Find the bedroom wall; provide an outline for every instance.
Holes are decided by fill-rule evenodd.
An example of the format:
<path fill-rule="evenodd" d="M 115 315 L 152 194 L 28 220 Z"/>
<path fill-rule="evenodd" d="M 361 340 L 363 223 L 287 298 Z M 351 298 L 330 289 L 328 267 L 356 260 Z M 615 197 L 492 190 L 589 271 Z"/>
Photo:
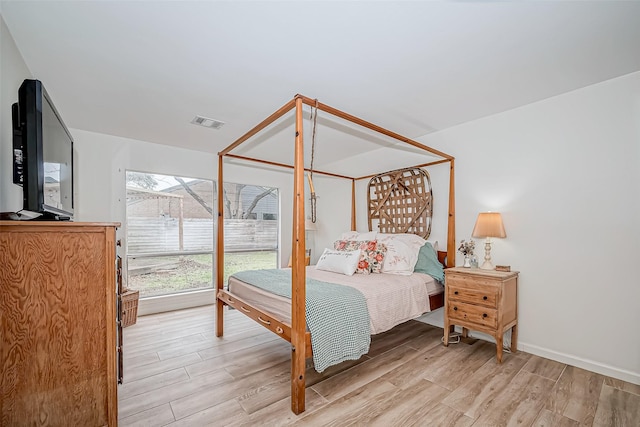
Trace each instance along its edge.
<path fill-rule="evenodd" d="M 18 89 L 25 78 L 33 78 L 32 74 L 26 65 L 3 19 L 0 14 L 0 148 L 0 212 L 14 212 L 22 208 L 22 189 L 13 184 L 12 132 L 11 105 L 18 100 Z"/>
<path fill-rule="evenodd" d="M 625 76 L 419 138 L 421 142 L 456 156 L 456 240 L 469 239 L 478 212 L 491 210 L 502 212 L 508 238 L 494 240 L 492 252 L 494 263 L 511 265 L 513 270 L 520 271 L 519 294 L 519 349 L 640 384 L 640 340 L 636 331 L 640 321 L 640 288 L 635 269 L 640 229 L 640 72 Z M 476 253 L 484 256 L 482 241 L 477 240 Z"/>

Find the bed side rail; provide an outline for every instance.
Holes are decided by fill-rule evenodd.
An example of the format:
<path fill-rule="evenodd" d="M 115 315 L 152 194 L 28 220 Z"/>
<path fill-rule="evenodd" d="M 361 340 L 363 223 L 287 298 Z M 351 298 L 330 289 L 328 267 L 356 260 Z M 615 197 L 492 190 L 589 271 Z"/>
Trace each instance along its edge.
<path fill-rule="evenodd" d="M 223 289 L 218 292 L 217 298 L 227 305 L 234 308 L 287 341 L 291 343 L 291 326 L 282 322 L 273 316 L 255 307 L 243 300 Z M 312 356 L 310 332 L 306 331 L 306 350 L 307 357 Z"/>

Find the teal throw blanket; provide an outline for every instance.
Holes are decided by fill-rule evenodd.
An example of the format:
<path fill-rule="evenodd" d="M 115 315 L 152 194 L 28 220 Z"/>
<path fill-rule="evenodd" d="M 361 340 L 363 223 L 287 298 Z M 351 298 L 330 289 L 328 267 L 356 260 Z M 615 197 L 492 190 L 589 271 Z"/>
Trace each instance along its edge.
<path fill-rule="evenodd" d="M 430 242 L 427 242 L 420 248 L 417 262 L 414 268 L 414 272 L 424 273 L 430 275 L 439 282 L 444 283 L 444 268 L 437 258 L 437 254 Z"/>
<path fill-rule="evenodd" d="M 311 335 L 314 365 L 317 372 L 322 372 L 328 367 L 347 360 L 356 360 L 368 352 L 370 343 L 370 320 L 365 298 L 361 292 L 351 287 L 306 278 L 306 323 Z M 291 298 L 291 269 L 270 269 L 266 270 L 243 271 L 232 275 L 237 279 L 280 296 Z"/>

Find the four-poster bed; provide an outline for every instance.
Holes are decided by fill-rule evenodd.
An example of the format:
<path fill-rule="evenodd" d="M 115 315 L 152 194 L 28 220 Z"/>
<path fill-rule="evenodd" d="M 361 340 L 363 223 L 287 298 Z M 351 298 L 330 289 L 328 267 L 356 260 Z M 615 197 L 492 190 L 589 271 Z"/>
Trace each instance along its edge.
<path fill-rule="evenodd" d="M 449 190 L 447 236 L 447 251 L 438 252 L 439 260 L 448 267 L 454 265 L 455 255 L 454 157 L 444 153 L 304 96 L 296 95 L 293 99 L 218 154 L 218 225 L 216 271 L 216 336 L 223 336 L 224 304 L 233 307 L 291 343 L 291 410 L 298 415 L 305 410 L 305 360 L 312 355 L 311 333 L 307 329 L 305 314 L 307 299 L 306 278 L 304 173 L 309 170 L 304 165 L 303 126 L 303 106 L 306 105 L 395 140 L 425 151 L 440 159 L 386 174 L 354 177 L 318 170 L 312 170 L 316 174 L 351 180 L 351 229 L 356 231 L 356 181 L 371 179 L 368 197 L 369 220 L 368 227 L 371 232 L 375 221 L 381 233 L 413 233 L 427 238 L 431 229 L 430 214 L 425 213 L 427 209 L 431 209 L 430 188 L 428 193 L 414 185 L 429 179 L 419 172 L 420 168 L 449 162 Z M 224 260 L 223 169 L 225 157 L 293 169 L 292 264 L 290 279 L 291 288 L 287 295 L 290 300 L 291 314 L 289 319 L 283 319 L 262 308 L 256 301 L 243 298 L 224 288 L 223 277 Z M 295 108 L 294 165 L 248 157 L 231 153 L 234 149 Z M 428 296 L 431 309 L 443 306 L 443 293 Z M 409 198 L 408 205 L 400 216 L 396 212 L 398 205 L 405 202 L 397 197 Z"/>

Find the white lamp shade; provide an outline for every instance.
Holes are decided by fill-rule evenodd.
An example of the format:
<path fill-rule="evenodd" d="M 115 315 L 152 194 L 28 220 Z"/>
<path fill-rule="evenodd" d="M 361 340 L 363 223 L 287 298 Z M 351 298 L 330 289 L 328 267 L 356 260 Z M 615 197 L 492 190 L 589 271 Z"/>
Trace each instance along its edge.
<path fill-rule="evenodd" d="M 498 238 L 505 238 L 506 234 L 502 219 L 501 214 L 496 212 L 485 212 L 479 214 L 472 233 L 472 237 L 481 238 L 497 237 Z"/>
<path fill-rule="evenodd" d="M 308 231 L 316 231 L 317 229 L 317 227 L 315 223 L 308 219 L 306 220 L 305 221 L 305 230 Z"/>

